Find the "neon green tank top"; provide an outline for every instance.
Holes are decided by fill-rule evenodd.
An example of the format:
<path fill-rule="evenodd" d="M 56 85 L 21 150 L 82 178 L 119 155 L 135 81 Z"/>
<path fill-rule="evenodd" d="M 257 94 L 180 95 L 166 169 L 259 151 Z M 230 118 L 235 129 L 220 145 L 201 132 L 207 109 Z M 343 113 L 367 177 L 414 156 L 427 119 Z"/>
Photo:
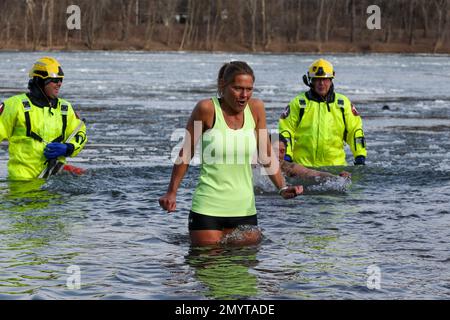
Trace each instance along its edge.
<path fill-rule="evenodd" d="M 226 123 L 218 99 L 212 98 L 215 109 L 215 122 L 213 128 L 203 133 L 201 147 L 201 171 L 199 181 L 192 200 L 192 211 L 209 216 L 226 217 L 235 217 L 250 216 L 256 214 L 255 199 L 253 187 L 253 180 L 251 164 L 256 151 L 255 123 L 249 105 L 244 108 L 244 123 L 242 128 L 237 130 L 230 129 Z"/>

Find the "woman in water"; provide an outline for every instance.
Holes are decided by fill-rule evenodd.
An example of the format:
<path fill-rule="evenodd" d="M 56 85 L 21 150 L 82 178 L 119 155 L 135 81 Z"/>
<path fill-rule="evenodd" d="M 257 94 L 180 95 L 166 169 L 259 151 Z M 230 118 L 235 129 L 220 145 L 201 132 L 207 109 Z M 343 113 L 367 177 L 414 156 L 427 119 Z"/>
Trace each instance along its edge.
<path fill-rule="evenodd" d="M 159 199 L 159 205 L 170 213 L 176 210 L 176 193 L 192 159 L 197 142 L 201 137 L 201 174 L 193 197 L 189 220 L 190 242 L 195 246 L 217 245 L 223 242 L 225 237 L 241 225 L 257 226 L 257 221 L 251 164 L 256 150 L 259 162 L 265 166 L 269 177 L 283 198 L 287 199 L 295 197 L 303 192 L 302 186 L 286 186 L 280 171 L 277 157 L 272 151 L 267 132 L 264 104 L 261 100 L 252 98 L 255 78 L 253 70 L 245 62 L 235 61 L 222 65 L 218 77 L 218 98 L 207 99 L 199 101 L 192 112 L 187 124 L 184 145 L 173 168 L 167 193 Z M 238 238 L 231 238 L 226 244 L 241 245 L 250 245 L 260 243 L 261 233 L 258 228 L 252 227 L 243 230 Z"/>

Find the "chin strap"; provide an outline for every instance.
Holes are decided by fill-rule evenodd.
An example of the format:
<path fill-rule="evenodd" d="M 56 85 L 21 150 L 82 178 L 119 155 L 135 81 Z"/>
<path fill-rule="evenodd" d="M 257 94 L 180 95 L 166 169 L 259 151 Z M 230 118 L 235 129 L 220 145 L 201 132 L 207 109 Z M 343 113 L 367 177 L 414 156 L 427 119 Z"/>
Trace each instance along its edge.
<path fill-rule="evenodd" d="M 311 82 L 308 78 L 306 74 L 302 76 L 304 77 L 302 78 L 305 85 L 311 88 L 312 88 L 312 86 Z"/>

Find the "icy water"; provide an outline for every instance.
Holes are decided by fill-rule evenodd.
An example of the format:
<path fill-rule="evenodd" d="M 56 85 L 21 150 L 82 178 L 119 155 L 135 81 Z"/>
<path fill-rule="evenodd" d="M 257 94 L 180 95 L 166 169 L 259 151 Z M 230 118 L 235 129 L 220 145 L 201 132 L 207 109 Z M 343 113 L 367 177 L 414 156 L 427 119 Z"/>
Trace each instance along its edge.
<path fill-rule="evenodd" d="M 275 128 L 278 117 L 289 100 L 302 90 L 301 76 L 316 56 L 310 55 L 76 52 L 72 53 L 52 53 L 63 65 L 66 76 L 61 95 L 72 102 L 87 122 L 89 142 L 85 150 L 71 163 L 88 169 L 88 174 L 78 178 L 69 175 L 54 177 L 45 182 L 14 183 L 6 181 L 7 143 L 0 145 L 0 299 L 11 299 L 448 299 L 450 295 L 450 172 L 450 111 L 450 56 L 404 55 L 344 55 L 324 56 L 336 64 L 336 89 L 349 96 L 363 116 L 368 148 L 368 158 L 366 167 L 332 168 L 333 173 L 345 169 L 353 174 L 352 184 L 344 187 L 341 180 L 328 185 L 308 187 L 305 195 L 287 202 L 274 193 L 263 177 L 255 175 L 259 223 L 265 237 L 259 246 L 243 248 L 202 249 L 191 248 L 188 237 L 187 216 L 199 170 L 198 166 L 191 167 L 178 193 L 178 210 L 170 215 L 160 210 L 157 200 L 166 190 L 171 170 L 171 149 L 180 142 L 173 131 L 183 128 L 196 101 L 215 95 L 215 76 L 222 63 L 234 59 L 246 60 L 256 72 L 255 96 L 265 100 L 269 128 Z M 1 52 L 0 101 L 26 88 L 28 68 L 42 53 Z M 80 289 L 70 289 L 73 277 L 80 270 Z M 376 274 L 379 270 L 380 280 L 371 282 Z"/>

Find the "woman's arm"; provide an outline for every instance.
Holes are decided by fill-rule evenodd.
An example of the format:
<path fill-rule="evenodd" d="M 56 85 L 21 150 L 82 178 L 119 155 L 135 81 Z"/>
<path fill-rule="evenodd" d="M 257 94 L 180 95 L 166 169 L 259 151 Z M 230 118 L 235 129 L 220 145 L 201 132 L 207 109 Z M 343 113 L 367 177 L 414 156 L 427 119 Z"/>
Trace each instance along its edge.
<path fill-rule="evenodd" d="M 179 155 L 173 167 L 170 181 L 167 192 L 158 200 L 161 207 L 169 212 L 175 211 L 176 207 L 176 193 L 188 169 L 190 162 L 194 155 L 195 147 L 204 131 L 210 128 L 212 125 L 214 114 L 214 108 L 209 104 L 211 104 L 210 100 L 202 100 L 195 107 L 188 121 L 186 128 L 186 133 L 182 149 L 180 150 Z"/>

